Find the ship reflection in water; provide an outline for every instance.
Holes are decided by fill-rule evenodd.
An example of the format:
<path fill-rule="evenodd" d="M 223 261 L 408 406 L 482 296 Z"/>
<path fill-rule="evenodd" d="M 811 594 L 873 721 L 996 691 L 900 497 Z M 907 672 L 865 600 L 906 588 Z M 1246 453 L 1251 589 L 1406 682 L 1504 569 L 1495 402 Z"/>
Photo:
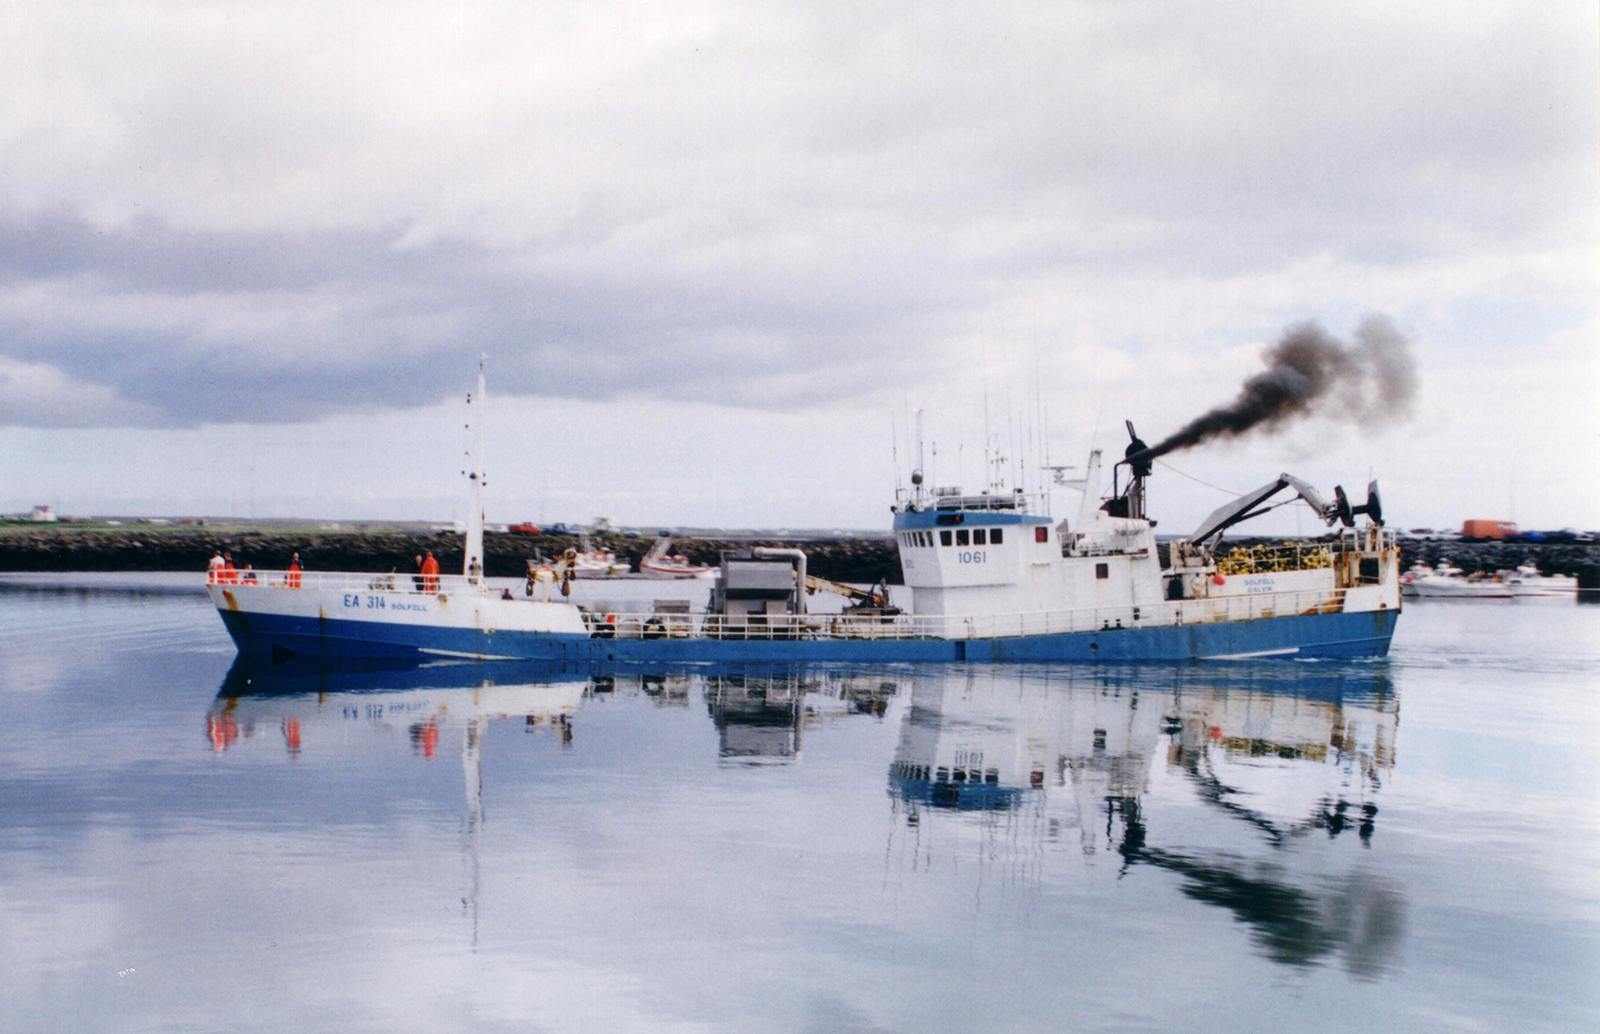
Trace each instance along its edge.
<path fill-rule="evenodd" d="M 1386 675 L 1304 673 L 1287 680 L 1277 671 L 1226 668 L 1219 671 L 1182 670 L 1162 678 L 1143 671 L 1076 673 L 1032 680 L 1001 669 L 915 682 L 890 777 L 891 790 L 914 842 L 929 821 L 966 812 L 974 822 L 1041 845 L 1073 843 L 1082 855 L 1112 854 L 1125 873 L 1146 866 L 1179 876 L 1182 894 L 1226 909 L 1251 928 L 1256 946 L 1276 962 L 1308 966 L 1335 952 L 1349 973 L 1371 976 L 1382 972 L 1404 932 L 1404 901 L 1395 887 L 1357 863 L 1347 871 L 1304 871 L 1295 865 L 1296 847 L 1312 838 L 1353 838 L 1365 849 L 1377 833 L 1381 787 L 1393 768 L 1398 702 Z M 1144 804 L 1158 762 L 1212 818 L 1201 834 L 1162 828 L 1163 807 Z M 994 827 L 994 812 L 1007 817 L 1004 827 Z"/>
<path fill-rule="evenodd" d="M 892 757 L 857 758 L 855 782 L 888 772 L 889 866 L 925 873 L 968 859 L 1044 888 L 1073 867 L 1112 867 L 1118 885 L 1151 873 L 1192 901 L 1218 907 L 1246 926 L 1257 952 L 1275 962 L 1303 968 L 1333 960 L 1355 977 L 1382 975 L 1404 934 L 1406 906 L 1399 888 L 1367 863 L 1381 830 L 1380 796 L 1395 764 L 1398 696 L 1383 667 L 1302 665 L 1040 669 L 1001 667 L 595 670 L 521 662 L 338 669 L 323 662 L 262 663 L 241 659 L 230 670 L 205 721 L 212 749 L 222 752 L 252 738 L 279 737 L 289 757 L 346 742 L 353 723 L 433 760 L 453 738 L 463 762 L 469 909 L 476 941 L 484 742 L 490 723 L 512 723 L 544 735 L 560 753 L 582 752 L 586 710 L 621 703 L 691 715 L 703 705 L 716 737 L 702 741 L 723 768 L 803 764 L 806 747 L 838 722 L 885 721 L 899 730 Z M 682 739 L 638 744 L 638 751 L 683 750 Z"/>

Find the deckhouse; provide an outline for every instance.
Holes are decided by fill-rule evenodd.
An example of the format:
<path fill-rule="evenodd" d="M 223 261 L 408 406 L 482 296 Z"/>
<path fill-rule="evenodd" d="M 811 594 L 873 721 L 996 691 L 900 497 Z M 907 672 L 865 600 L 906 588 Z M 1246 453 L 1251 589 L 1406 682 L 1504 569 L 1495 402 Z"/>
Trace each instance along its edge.
<path fill-rule="evenodd" d="M 1117 517 L 1096 506 L 1100 452 L 1091 454 L 1086 478 L 1072 485 L 1083 487 L 1084 501 L 1075 520 L 1055 523 L 1047 512 L 1048 497 L 1020 491 L 966 495 L 950 488 L 922 493 L 919 473 L 912 474 L 913 489 L 902 493 L 894 508 L 894 530 L 905 584 L 912 590 L 914 613 L 941 615 L 992 614 L 1033 614 L 1085 608 L 1130 608 L 1156 604 L 1165 598 L 1160 560 L 1151 523 L 1141 517 Z"/>

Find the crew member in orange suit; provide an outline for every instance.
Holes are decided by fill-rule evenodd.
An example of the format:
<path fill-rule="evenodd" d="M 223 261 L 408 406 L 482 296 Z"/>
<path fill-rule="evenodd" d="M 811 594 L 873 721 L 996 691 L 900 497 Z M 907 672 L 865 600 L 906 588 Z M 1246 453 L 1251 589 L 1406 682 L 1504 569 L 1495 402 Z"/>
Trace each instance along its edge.
<path fill-rule="evenodd" d="M 424 592 L 431 593 L 436 592 L 438 587 L 439 564 L 430 550 L 423 561 L 421 572 L 423 576 Z"/>
<path fill-rule="evenodd" d="M 289 588 L 300 588 L 302 581 L 302 567 L 297 553 L 294 553 L 289 568 L 286 581 Z"/>

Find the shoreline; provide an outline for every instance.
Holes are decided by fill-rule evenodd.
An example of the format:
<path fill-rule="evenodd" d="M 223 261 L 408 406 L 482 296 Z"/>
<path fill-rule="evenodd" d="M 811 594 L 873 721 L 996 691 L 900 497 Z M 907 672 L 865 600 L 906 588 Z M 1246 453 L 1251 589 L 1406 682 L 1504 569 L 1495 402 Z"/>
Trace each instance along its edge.
<path fill-rule="evenodd" d="M 307 570 L 412 573 L 412 557 L 432 550 L 442 570 L 460 570 L 464 561 L 462 535 L 448 531 L 297 531 L 178 527 L 12 528 L 0 529 L 0 572 L 204 571 L 214 550 L 230 552 L 238 565 L 250 564 L 261 570 L 282 570 L 296 552 Z M 824 539 L 795 536 L 739 539 L 683 538 L 674 547 L 696 564 L 718 565 L 722 551 L 752 546 L 800 547 L 808 552 L 810 571 L 820 577 L 843 582 L 900 584 L 900 570 L 893 537 L 884 536 Z M 1420 562 L 1433 565 L 1447 558 L 1467 573 L 1492 573 L 1532 562 L 1545 574 L 1577 574 L 1584 588 L 1600 588 L 1600 544 L 1475 542 L 1401 539 L 1402 570 Z M 521 577 L 528 560 L 540 554 L 550 558 L 579 543 L 575 536 L 492 533 L 485 536 L 485 574 L 492 577 Z M 655 538 L 617 534 L 596 541 L 634 569 Z M 1225 542 L 1238 547 L 1281 541 L 1275 538 L 1239 537 Z"/>
<path fill-rule="evenodd" d="M 265 531 L 188 527 L 10 529 L 0 532 L 0 572 L 204 571 L 214 550 L 231 553 L 237 566 L 249 564 L 260 570 L 283 570 L 296 552 L 306 570 L 413 573 L 413 556 L 432 551 L 443 571 L 461 571 L 465 560 L 463 536 L 459 532 L 385 531 Z M 674 550 L 697 564 L 718 565 L 722 551 L 752 546 L 800 547 L 808 552 L 810 572 L 831 580 L 874 583 L 885 578 L 898 583 L 900 570 L 891 537 L 824 539 L 807 538 L 675 539 Z M 579 543 L 576 536 L 491 533 L 484 536 L 485 574 L 491 577 L 522 577 L 528 561 L 539 554 L 553 558 Z M 619 534 L 595 539 L 596 546 L 610 550 L 633 570 L 656 538 Z"/>

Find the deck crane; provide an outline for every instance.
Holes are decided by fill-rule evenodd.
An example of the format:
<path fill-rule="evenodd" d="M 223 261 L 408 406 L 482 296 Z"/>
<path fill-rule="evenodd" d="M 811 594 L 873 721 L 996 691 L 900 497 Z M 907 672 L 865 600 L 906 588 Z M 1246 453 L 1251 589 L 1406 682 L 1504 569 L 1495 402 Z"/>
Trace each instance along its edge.
<path fill-rule="evenodd" d="M 819 591 L 843 597 L 850 601 L 850 609 L 863 608 L 870 608 L 881 610 L 889 610 L 889 595 L 886 583 L 882 581 L 870 589 L 850 585 L 807 574 L 805 581 L 807 595 L 814 595 Z"/>

